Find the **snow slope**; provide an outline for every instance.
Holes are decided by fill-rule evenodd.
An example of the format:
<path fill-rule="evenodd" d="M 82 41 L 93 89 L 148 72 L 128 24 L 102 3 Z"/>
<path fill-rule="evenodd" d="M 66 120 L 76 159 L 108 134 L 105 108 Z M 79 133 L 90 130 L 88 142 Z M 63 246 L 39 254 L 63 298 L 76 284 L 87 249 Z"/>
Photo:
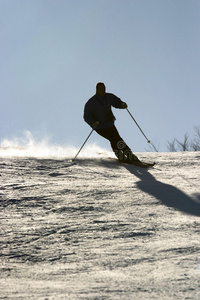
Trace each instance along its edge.
<path fill-rule="evenodd" d="M 24 149 L 19 150 L 18 157 L 11 156 L 7 150 L 2 148 L 0 161 L 1 233 L 2 237 L 1 264 L 1 292 L 0 299 L 147 299 L 200 299 L 200 178 L 200 152 L 170 153 L 137 153 L 138 157 L 146 161 L 156 161 L 156 166 L 148 170 L 120 164 L 109 158 L 112 154 L 106 151 L 93 149 L 92 153 L 82 152 L 74 165 L 69 160 L 78 149 L 73 150 L 68 157 L 37 157 L 25 156 Z"/>

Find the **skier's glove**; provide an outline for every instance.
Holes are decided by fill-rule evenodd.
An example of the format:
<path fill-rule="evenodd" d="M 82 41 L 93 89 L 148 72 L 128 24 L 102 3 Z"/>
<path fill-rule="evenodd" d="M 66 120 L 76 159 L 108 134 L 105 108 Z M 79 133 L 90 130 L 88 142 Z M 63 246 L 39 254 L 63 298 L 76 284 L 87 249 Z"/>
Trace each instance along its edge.
<path fill-rule="evenodd" d="M 92 124 L 92 128 L 95 129 L 99 124 L 99 122 L 97 121 Z"/>
<path fill-rule="evenodd" d="M 128 105 L 124 102 L 123 102 L 121 107 L 124 109 L 128 107 Z"/>

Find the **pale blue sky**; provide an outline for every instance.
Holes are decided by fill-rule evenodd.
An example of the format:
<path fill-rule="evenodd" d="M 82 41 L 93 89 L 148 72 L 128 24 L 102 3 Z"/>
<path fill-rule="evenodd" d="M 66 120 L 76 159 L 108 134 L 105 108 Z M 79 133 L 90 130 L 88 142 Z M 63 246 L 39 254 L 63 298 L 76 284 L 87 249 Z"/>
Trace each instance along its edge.
<path fill-rule="evenodd" d="M 181 139 L 186 131 L 192 136 L 194 127 L 200 124 L 200 0 L 194 0 L 28 0 L 0 0 L 0 140 L 22 136 L 24 130 L 28 130 L 38 137 L 50 136 L 52 143 L 63 145 L 71 144 L 77 147 L 81 146 L 91 129 L 83 120 L 83 109 L 86 102 L 95 92 L 96 82 L 103 81 L 107 87 L 107 91 L 115 94 L 128 104 L 129 109 L 147 136 L 162 151 L 168 150 L 165 145 L 175 137 Z M 144 151 L 149 148 L 146 141 L 126 111 L 113 109 L 114 114 L 117 118 L 116 126 L 122 136 L 133 151 Z M 109 143 L 93 133 L 90 139 L 90 143 L 95 142 L 99 145 L 109 149 Z"/>

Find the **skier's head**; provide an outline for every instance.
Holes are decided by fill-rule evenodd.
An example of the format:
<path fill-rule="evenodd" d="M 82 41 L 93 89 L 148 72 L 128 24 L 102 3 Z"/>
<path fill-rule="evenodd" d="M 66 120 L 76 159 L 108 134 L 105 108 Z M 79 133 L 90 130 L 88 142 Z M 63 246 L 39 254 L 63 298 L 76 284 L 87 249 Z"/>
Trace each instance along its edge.
<path fill-rule="evenodd" d="M 96 89 L 96 93 L 101 96 L 103 97 L 104 96 L 106 91 L 106 87 L 105 87 L 104 83 L 100 82 L 98 84 L 97 82 Z"/>

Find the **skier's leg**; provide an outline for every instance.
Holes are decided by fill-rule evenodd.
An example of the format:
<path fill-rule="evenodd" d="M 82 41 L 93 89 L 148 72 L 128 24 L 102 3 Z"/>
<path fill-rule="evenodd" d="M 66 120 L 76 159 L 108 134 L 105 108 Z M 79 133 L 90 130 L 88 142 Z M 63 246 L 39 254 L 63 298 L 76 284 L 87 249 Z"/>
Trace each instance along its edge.
<path fill-rule="evenodd" d="M 117 157 L 120 161 L 129 161 L 138 160 L 138 158 L 133 154 L 131 150 L 121 137 L 118 132 L 115 126 L 113 126 L 107 129 L 101 129 L 97 130 L 97 133 L 110 141 L 113 151 Z"/>
<path fill-rule="evenodd" d="M 115 126 L 112 126 L 112 127 L 104 129 L 101 129 L 97 130 L 97 133 L 110 141 L 111 146 L 113 150 L 113 151 L 119 160 L 122 161 L 125 159 L 124 154 L 125 151 L 130 152 L 131 152 L 130 148 L 129 148 L 120 136 Z"/>
<path fill-rule="evenodd" d="M 110 141 L 111 145 L 112 148 L 115 154 L 120 161 L 129 160 L 132 154 L 132 152 L 131 150 L 119 134 L 119 133 L 115 126 L 114 125 L 111 129 Z"/>
<path fill-rule="evenodd" d="M 110 141 L 111 146 L 114 152 L 115 152 L 116 146 L 114 145 L 117 145 L 117 140 L 115 139 L 115 135 L 113 133 L 113 127 L 109 127 L 111 128 L 99 129 L 95 131 L 101 136 L 105 138 Z"/>
<path fill-rule="evenodd" d="M 120 161 L 128 162 L 135 161 L 139 161 L 139 160 L 136 155 L 133 154 L 130 148 L 124 141 L 119 134 L 118 131 L 115 126 L 113 126 L 112 133 L 115 138 L 114 137 L 113 142 L 111 141 L 112 148 L 119 160 Z"/>

